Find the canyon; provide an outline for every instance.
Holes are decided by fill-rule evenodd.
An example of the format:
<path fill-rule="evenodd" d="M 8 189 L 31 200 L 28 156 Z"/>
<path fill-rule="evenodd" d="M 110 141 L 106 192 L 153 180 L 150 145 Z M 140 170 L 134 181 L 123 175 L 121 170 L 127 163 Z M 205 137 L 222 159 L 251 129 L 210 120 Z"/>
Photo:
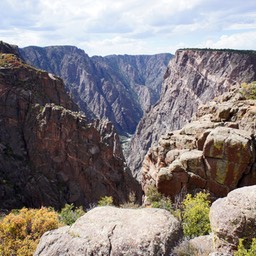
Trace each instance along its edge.
<path fill-rule="evenodd" d="M 249 178 L 242 179 L 254 163 L 253 156 L 235 180 L 226 182 L 218 180 L 219 175 L 218 170 L 208 176 L 209 172 L 200 159 L 214 156 L 204 150 L 202 155 L 198 153 L 191 156 L 200 166 L 192 171 L 194 183 L 190 184 L 188 170 L 181 163 L 179 174 L 174 186 L 167 182 L 172 161 L 180 157 L 190 163 L 190 153 L 185 151 L 194 149 L 203 150 L 203 143 L 200 147 L 196 144 L 201 134 L 209 134 L 208 129 L 222 125 L 223 120 L 218 124 L 210 120 L 205 127 L 194 128 L 191 123 L 192 117 L 202 105 L 233 88 L 238 88 L 242 83 L 256 80 L 256 53 L 248 51 L 196 49 L 179 49 L 173 58 L 171 54 L 161 54 L 149 56 L 96 56 L 90 57 L 81 50 L 73 46 L 27 47 L 22 49 L 1 42 L 1 99 L 2 103 L 1 166 L 2 179 L 1 190 L 2 200 L 7 202 L 4 207 L 9 208 L 24 205 L 32 206 L 49 205 L 59 208 L 66 202 L 89 206 L 105 195 L 111 195 L 117 204 L 124 202 L 132 191 L 136 194 L 137 200 L 141 201 L 142 189 L 146 192 L 148 184 L 157 186 L 158 190 L 174 198 L 184 186 L 195 188 L 208 188 L 217 197 L 223 196 L 241 184 L 248 185 Z M 134 132 L 128 153 L 125 160 L 117 131 L 122 135 Z M 62 75 L 66 85 L 55 74 Z M 224 130 L 218 132 L 228 134 L 233 132 Z M 191 131 L 197 137 L 189 139 Z M 245 155 L 254 155 L 254 152 L 247 151 Z M 119 113 L 127 119 L 118 119 Z M 248 144 L 253 143 L 248 134 Z M 38 68 L 34 68 L 26 62 L 32 63 Z M 216 107 L 208 113 L 220 110 Z M 165 78 L 161 89 L 161 80 Z M 165 65 L 171 57 L 167 68 Z M 217 105 L 223 107 L 221 101 Z M 107 101 L 103 104 L 102 97 Z M 186 124 L 185 128 L 178 132 Z"/>
<path fill-rule="evenodd" d="M 120 135 L 128 135 L 134 133 L 137 125 L 144 113 L 148 111 L 153 104 L 159 99 L 164 75 L 169 61 L 173 56 L 167 53 L 152 55 L 125 55 L 95 56 L 89 57 L 84 51 L 73 46 L 60 46 L 38 47 L 31 46 L 19 49 L 20 54 L 26 62 L 40 69 L 45 70 L 62 78 L 65 84 L 66 89 L 70 94 L 73 100 L 86 115 L 92 119 L 96 117 L 100 119 L 107 119 L 111 121 Z"/>
<path fill-rule="evenodd" d="M 211 253 L 233 253 L 237 248 L 240 238 L 247 237 L 251 241 L 255 236 L 255 207 L 250 207 L 255 204 L 256 162 L 255 120 L 256 114 L 256 52 L 250 51 L 200 49 L 179 49 L 174 56 L 167 54 L 160 54 L 149 56 L 88 56 L 81 50 L 73 46 L 27 47 L 22 49 L 0 41 L 0 210 L 8 210 L 26 207 L 39 208 L 43 206 L 49 206 L 59 210 L 67 203 L 92 209 L 73 224 L 44 233 L 35 255 L 70 251 L 96 254 L 101 250 L 103 254 L 110 255 L 118 253 L 129 254 L 168 255 L 183 237 L 180 221 L 168 211 L 161 209 L 126 209 L 124 204 L 137 208 L 147 201 L 147 191 L 154 186 L 158 192 L 174 201 L 184 193 L 195 193 L 202 190 L 209 192 L 213 204 L 210 210 L 212 236 L 195 238 L 187 242 L 208 241 Z M 125 159 L 119 136 L 129 136 L 135 132 Z M 94 207 L 103 196 L 112 196 L 115 207 Z"/>

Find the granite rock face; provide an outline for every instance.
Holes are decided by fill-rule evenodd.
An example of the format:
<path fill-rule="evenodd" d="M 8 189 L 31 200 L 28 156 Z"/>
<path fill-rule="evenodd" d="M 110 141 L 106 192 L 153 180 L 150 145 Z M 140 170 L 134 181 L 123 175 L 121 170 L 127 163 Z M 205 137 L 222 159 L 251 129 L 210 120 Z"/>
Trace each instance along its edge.
<path fill-rule="evenodd" d="M 179 222 L 166 210 L 149 208 L 139 209 L 123 209 L 111 207 L 98 207 L 90 211 L 80 218 L 70 227 L 65 227 L 45 233 L 42 237 L 35 253 L 34 256 L 45 255 L 104 255 L 108 256 L 121 255 L 144 255 L 155 256 L 170 255 L 171 250 L 178 242 L 182 234 Z"/>
<path fill-rule="evenodd" d="M 136 127 L 144 112 L 159 99 L 163 78 L 168 63 L 172 56 L 171 54 L 143 55 L 134 56 L 126 55 L 114 55 L 103 57 L 97 56 L 89 57 L 84 51 L 72 46 L 52 46 L 43 48 L 37 47 L 27 47 L 20 50 L 21 54 L 26 61 L 36 67 L 46 70 L 59 76 L 64 80 L 67 89 L 71 94 L 73 99 L 86 114 L 88 116 L 108 119 L 113 123 L 119 134 L 134 133 Z"/>
<path fill-rule="evenodd" d="M 133 175 L 140 179 L 140 170 L 142 162 L 149 148 L 157 142 L 162 135 L 173 130 L 180 129 L 187 123 L 196 112 L 199 105 L 206 103 L 215 97 L 222 94 L 232 86 L 241 84 L 243 82 L 251 82 L 256 80 L 256 55 L 254 52 L 210 50 L 178 50 L 174 58 L 170 61 L 163 85 L 162 92 L 160 99 L 141 120 L 131 141 L 129 156 L 127 160 L 129 167 L 133 171 Z M 222 115 L 226 115 L 226 110 L 222 109 Z"/>
<path fill-rule="evenodd" d="M 226 198 L 219 199 L 212 204 L 210 211 L 210 220 L 215 242 L 214 243 L 215 250 L 221 253 L 230 253 L 230 256 L 237 249 L 238 243 L 240 238 L 246 239 L 249 243 L 256 235 L 256 186 L 250 186 L 237 189 L 229 193 Z"/>
<path fill-rule="evenodd" d="M 33 68 L 22 61 L 16 55 L 8 53 L 0 53 L 0 60 L 0 179 L 0 208 L 10 209 L 25 206 L 29 207 L 52 206 L 59 209 L 66 203 L 87 206 L 98 201 L 100 197 L 107 195 L 113 196 L 115 203 L 120 203 L 127 200 L 129 193 L 133 191 L 137 194 L 137 200 L 141 199 L 140 188 L 137 182 L 132 178 L 130 170 L 125 166 L 123 156 L 118 137 L 112 124 L 108 121 L 99 121 L 89 122 L 85 116 L 78 112 L 78 107 L 73 102 L 66 92 L 62 80 L 50 73 Z"/>
<path fill-rule="evenodd" d="M 256 104 L 255 100 L 245 99 L 243 95 L 243 88 L 232 88 L 229 92 L 225 93 L 214 101 L 200 107 L 197 113 L 193 118 L 191 122 L 186 124 L 181 130 L 172 131 L 161 137 L 157 146 L 150 148 L 144 160 L 142 168 L 142 185 L 145 192 L 150 185 L 156 186 L 159 191 L 173 198 L 177 195 L 184 189 L 191 191 L 199 189 L 207 189 L 213 196 L 220 197 L 226 196 L 229 191 L 241 186 L 256 184 L 255 173 L 255 130 Z"/>

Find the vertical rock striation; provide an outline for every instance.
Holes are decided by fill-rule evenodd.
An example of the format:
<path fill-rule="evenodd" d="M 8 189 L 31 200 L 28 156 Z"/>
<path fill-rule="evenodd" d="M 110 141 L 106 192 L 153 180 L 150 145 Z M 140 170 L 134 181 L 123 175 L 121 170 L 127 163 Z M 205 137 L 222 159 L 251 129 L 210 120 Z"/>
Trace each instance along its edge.
<path fill-rule="evenodd" d="M 171 130 L 180 129 L 185 123 L 189 121 L 198 108 L 199 104 L 203 104 L 226 91 L 232 86 L 240 84 L 243 82 L 250 82 L 256 79 L 256 53 L 248 51 L 216 50 L 184 50 L 176 51 L 175 57 L 170 62 L 166 73 L 161 95 L 160 99 L 142 119 L 138 125 L 131 142 L 128 163 L 129 166 L 133 172 L 134 176 L 140 176 L 139 172 L 141 167 L 142 160 L 150 146 L 157 142 L 160 136 Z"/>
<path fill-rule="evenodd" d="M 52 46 L 44 48 L 36 47 L 27 47 L 20 50 L 22 56 L 29 63 L 39 68 L 46 70 L 59 76 L 65 81 L 66 88 L 71 94 L 73 99 L 88 116 L 108 119 L 113 123 L 119 134 L 134 133 L 136 127 L 144 112 L 159 99 L 163 77 L 168 63 L 172 56 L 171 54 L 141 55 L 136 56 L 126 55 L 114 55 L 103 57 L 97 56 L 89 57 L 84 51 L 72 46 Z"/>

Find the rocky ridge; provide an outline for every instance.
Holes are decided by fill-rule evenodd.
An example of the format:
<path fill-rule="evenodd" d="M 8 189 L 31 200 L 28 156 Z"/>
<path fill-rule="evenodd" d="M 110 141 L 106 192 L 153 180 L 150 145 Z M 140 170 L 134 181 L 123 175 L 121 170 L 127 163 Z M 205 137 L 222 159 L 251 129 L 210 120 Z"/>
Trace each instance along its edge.
<path fill-rule="evenodd" d="M 126 201 L 130 192 L 135 191 L 138 199 L 141 197 L 139 185 L 132 177 L 129 169 L 125 166 L 122 152 L 117 134 L 112 124 L 108 121 L 88 121 L 86 116 L 78 112 L 78 107 L 73 102 L 66 92 L 62 80 L 51 73 L 36 69 L 23 62 L 17 55 L 9 53 L 10 45 L 1 42 L 0 65 L 0 168 L 0 207 L 6 209 L 19 208 L 23 206 L 31 207 L 52 206 L 58 209 L 66 203 L 72 203 L 86 207 L 98 201 L 100 197 L 107 195 L 113 196 L 115 203 L 120 203 Z M 8 53 L 4 52 L 6 48 Z"/>
<path fill-rule="evenodd" d="M 159 140 L 160 136 L 170 131 L 181 128 L 184 124 L 190 120 L 192 116 L 197 110 L 199 105 L 207 102 L 229 90 L 232 86 L 241 84 L 243 82 L 250 82 L 256 79 L 256 56 L 255 52 L 225 50 L 211 50 L 185 49 L 177 51 L 174 58 L 170 61 L 163 85 L 162 93 L 160 99 L 150 111 L 144 115 L 137 127 L 136 131 L 131 142 L 128 163 L 129 167 L 133 171 L 133 175 L 140 179 L 140 172 L 141 164 L 149 148 Z"/>
<path fill-rule="evenodd" d="M 107 118 L 113 123 L 119 134 L 132 134 L 143 115 L 159 98 L 164 74 L 168 63 L 172 56 L 171 54 L 141 55 L 134 56 L 128 55 L 112 55 L 104 57 L 98 56 L 89 57 L 84 51 L 72 46 L 52 46 L 44 48 L 36 47 L 27 47 L 19 50 L 22 56 L 28 63 L 34 66 L 46 70 L 59 76 L 65 81 L 66 88 L 71 94 L 73 99 L 86 114 L 89 117 Z"/>
<path fill-rule="evenodd" d="M 157 146 L 150 148 L 143 162 L 142 171 L 142 186 L 145 191 L 148 187 L 152 185 L 156 186 L 159 191 L 173 198 L 177 195 L 184 189 L 190 192 L 199 189 L 207 189 L 214 197 L 222 197 L 227 195 L 229 191 L 241 186 L 251 185 L 256 184 L 255 154 L 256 150 L 255 137 L 255 128 L 256 104 L 255 100 L 248 99 L 248 90 L 250 86 L 242 88 L 233 87 L 229 92 L 225 93 L 214 101 L 199 107 L 197 114 L 193 117 L 192 121 L 188 123 L 181 129 L 170 132 L 160 138 Z"/>

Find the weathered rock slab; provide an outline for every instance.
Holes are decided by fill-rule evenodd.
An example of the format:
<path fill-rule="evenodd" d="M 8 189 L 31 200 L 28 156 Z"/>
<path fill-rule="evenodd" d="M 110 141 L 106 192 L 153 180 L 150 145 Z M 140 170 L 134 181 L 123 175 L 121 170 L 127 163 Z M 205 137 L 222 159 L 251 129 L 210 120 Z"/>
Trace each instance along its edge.
<path fill-rule="evenodd" d="M 211 227 L 214 234 L 215 246 L 215 250 L 221 252 L 230 253 L 237 248 L 238 243 L 240 238 L 246 239 L 250 241 L 252 238 L 256 237 L 256 185 L 241 188 L 231 191 L 225 198 L 219 199 L 212 204 L 210 211 L 210 217 Z"/>
<path fill-rule="evenodd" d="M 34 256 L 53 255 L 60 255 L 64 256 L 71 255 L 109 255 L 113 256 L 122 255 L 170 255 L 171 250 L 178 242 L 182 234 L 179 222 L 166 210 L 149 208 L 139 209 L 123 209 L 112 207 L 97 207 L 90 211 L 80 218 L 70 227 L 64 227 L 51 231 L 45 233 L 41 239 Z"/>

